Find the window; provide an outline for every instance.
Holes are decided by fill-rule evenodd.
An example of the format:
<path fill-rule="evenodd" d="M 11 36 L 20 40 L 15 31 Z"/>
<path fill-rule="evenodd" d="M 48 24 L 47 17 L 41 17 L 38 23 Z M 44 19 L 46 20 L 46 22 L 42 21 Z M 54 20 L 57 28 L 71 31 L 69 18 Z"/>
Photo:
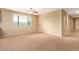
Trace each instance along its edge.
<path fill-rule="evenodd" d="M 18 25 L 19 20 L 18 19 L 18 15 L 15 15 L 14 13 L 13 18 L 13 23 L 16 25 Z"/>
<path fill-rule="evenodd" d="M 32 17 L 30 16 L 25 16 L 13 14 L 13 22 L 14 24 L 19 26 L 22 27 L 31 27 L 32 25 Z"/>

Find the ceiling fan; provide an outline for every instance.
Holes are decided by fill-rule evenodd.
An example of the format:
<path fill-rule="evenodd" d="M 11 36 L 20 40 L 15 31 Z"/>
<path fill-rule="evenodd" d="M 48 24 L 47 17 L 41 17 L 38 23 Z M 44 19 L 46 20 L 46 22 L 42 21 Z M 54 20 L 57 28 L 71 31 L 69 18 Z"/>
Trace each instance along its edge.
<path fill-rule="evenodd" d="M 37 14 L 39 12 L 35 10 L 36 9 L 30 8 L 30 10 L 32 13 L 33 14 Z"/>

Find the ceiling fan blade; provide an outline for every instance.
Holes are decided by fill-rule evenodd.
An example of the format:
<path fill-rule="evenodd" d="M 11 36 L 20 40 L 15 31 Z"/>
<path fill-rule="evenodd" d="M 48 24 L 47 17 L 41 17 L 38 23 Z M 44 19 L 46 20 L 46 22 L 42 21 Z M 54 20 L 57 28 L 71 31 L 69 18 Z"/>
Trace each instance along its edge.
<path fill-rule="evenodd" d="M 37 14 L 35 13 L 37 13 L 39 12 L 32 8 L 29 8 L 29 12 Z"/>
<path fill-rule="evenodd" d="M 38 13 L 36 10 L 34 13 Z"/>
<path fill-rule="evenodd" d="M 38 11 L 34 10 L 33 9 L 33 13 L 38 13 Z"/>

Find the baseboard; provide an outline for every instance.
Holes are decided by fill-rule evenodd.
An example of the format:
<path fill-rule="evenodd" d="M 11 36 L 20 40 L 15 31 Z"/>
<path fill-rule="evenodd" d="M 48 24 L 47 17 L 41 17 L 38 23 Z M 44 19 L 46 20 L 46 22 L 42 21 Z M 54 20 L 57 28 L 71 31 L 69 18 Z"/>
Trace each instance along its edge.
<path fill-rule="evenodd" d="M 31 32 L 25 33 L 26 32 L 22 33 L 18 33 L 9 35 L 6 35 L 0 36 L 0 38 L 4 37 L 8 37 L 13 36 L 25 34 L 35 33 L 36 32 Z"/>
<path fill-rule="evenodd" d="M 52 34 L 40 31 L 41 33 L 45 33 L 51 35 L 59 37 L 62 37 L 62 35 L 54 34 Z"/>

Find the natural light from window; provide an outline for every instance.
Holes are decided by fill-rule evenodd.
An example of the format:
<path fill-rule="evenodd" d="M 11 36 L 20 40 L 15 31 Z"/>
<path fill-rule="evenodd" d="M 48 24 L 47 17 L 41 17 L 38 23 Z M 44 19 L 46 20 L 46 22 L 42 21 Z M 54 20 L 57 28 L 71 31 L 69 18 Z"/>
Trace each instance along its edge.
<path fill-rule="evenodd" d="M 22 27 L 31 27 L 32 25 L 32 16 L 26 16 L 13 14 L 13 22 L 14 24 L 19 26 Z"/>

